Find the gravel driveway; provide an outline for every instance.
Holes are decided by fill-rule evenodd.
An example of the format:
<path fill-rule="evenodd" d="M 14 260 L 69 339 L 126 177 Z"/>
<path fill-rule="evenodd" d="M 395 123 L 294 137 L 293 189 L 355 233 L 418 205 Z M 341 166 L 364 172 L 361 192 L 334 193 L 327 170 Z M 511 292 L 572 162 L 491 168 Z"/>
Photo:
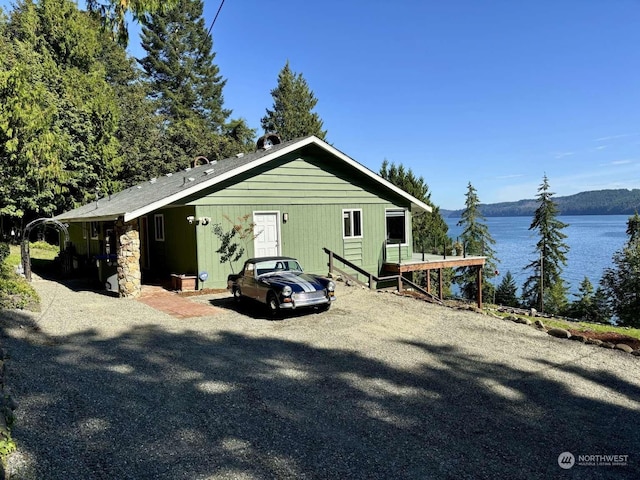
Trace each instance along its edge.
<path fill-rule="evenodd" d="M 18 404 L 14 434 L 19 450 L 9 460 L 11 479 L 313 479 L 640 478 L 640 358 L 616 351 L 556 339 L 529 327 L 468 312 L 457 311 L 387 293 L 375 293 L 340 284 L 332 310 L 270 321 L 246 306 L 236 309 L 227 295 L 191 297 L 190 301 L 212 303 L 223 311 L 213 316 L 178 320 L 136 301 L 118 299 L 44 280 L 33 282 L 42 299 L 43 311 L 37 314 L 2 311 L 2 344 L 12 357 L 7 363 L 7 381 Z M 578 465 L 582 455 L 626 455 L 626 466 Z M 558 467 L 560 453 L 571 452 L 577 464 L 567 470 Z"/>

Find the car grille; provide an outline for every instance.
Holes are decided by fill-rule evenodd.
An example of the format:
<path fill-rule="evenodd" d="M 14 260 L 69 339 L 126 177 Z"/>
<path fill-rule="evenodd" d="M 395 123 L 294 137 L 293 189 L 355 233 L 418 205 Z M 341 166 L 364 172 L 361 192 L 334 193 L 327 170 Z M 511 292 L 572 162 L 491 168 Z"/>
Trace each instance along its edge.
<path fill-rule="evenodd" d="M 294 302 L 302 302 L 316 299 L 320 299 L 325 297 L 325 291 L 316 291 L 314 292 L 306 292 L 296 293 L 292 295 Z"/>

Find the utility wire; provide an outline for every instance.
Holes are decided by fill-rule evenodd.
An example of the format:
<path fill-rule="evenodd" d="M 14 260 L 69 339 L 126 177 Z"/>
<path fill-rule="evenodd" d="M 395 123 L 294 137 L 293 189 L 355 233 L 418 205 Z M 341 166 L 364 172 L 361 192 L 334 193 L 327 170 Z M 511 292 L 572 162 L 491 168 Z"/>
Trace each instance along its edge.
<path fill-rule="evenodd" d="M 224 4 L 225 0 L 222 0 L 214 18 L 210 26 L 208 31 L 207 36 L 210 37 L 211 33 L 212 30 L 215 23 Z"/>

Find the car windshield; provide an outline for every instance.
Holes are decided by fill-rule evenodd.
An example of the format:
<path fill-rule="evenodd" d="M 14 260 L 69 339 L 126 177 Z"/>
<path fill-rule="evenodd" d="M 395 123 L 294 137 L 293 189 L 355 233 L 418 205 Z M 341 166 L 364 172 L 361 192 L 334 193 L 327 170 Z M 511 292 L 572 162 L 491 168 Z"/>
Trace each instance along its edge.
<path fill-rule="evenodd" d="M 273 259 L 271 260 L 262 261 L 256 263 L 256 271 L 258 276 L 269 274 L 285 272 L 302 272 L 302 268 L 296 260 L 286 259 Z"/>

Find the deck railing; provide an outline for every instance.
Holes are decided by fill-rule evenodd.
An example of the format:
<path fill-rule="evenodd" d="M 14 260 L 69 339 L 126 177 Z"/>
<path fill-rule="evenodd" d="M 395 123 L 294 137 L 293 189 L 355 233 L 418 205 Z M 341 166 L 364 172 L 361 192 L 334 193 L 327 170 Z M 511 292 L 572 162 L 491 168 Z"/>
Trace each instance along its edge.
<path fill-rule="evenodd" d="M 416 284 L 401 275 L 395 275 L 379 277 L 368 272 L 332 251 L 325 247 L 323 250 L 329 255 L 329 261 L 328 265 L 330 274 L 336 272 L 362 287 L 367 287 L 372 290 L 377 290 L 378 286 L 378 282 L 384 282 L 395 281 L 398 292 L 403 292 L 403 283 L 405 283 L 417 291 L 426 296 L 433 301 L 438 303 L 442 303 L 440 299 Z M 368 284 L 364 283 L 356 277 L 335 265 L 336 261 L 340 262 L 343 266 L 347 267 L 368 278 Z"/>

